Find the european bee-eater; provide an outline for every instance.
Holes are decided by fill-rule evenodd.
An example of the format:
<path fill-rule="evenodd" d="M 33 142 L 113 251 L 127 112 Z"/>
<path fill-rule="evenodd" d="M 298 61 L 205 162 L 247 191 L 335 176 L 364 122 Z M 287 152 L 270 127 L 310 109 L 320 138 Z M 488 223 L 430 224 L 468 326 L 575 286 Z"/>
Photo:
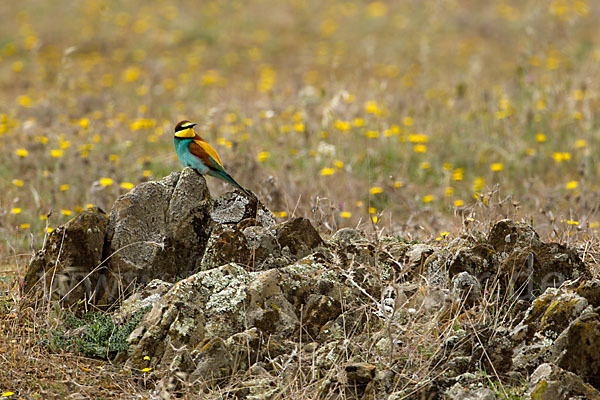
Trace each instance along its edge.
<path fill-rule="evenodd" d="M 180 122 L 175 126 L 174 141 L 175 149 L 179 160 L 184 167 L 191 167 L 197 172 L 203 175 L 207 174 L 227 182 L 239 189 L 247 195 L 253 196 L 234 180 L 225 170 L 218 154 L 215 149 L 195 132 L 193 127 L 198 124 L 185 120 Z"/>

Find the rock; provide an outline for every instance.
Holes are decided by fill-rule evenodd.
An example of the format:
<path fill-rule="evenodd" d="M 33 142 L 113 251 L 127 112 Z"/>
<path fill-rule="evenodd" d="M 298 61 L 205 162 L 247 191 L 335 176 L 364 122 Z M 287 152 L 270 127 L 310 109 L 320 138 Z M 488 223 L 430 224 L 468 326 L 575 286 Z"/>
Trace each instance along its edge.
<path fill-rule="evenodd" d="M 600 343 L 600 318 L 597 312 L 588 309 L 574 321 L 570 325 L 559 337 L 554 344 L 553 352 L 555 356 L 553 360 L 555 364 L 564 369 L 574 373 L 597 389 L 600 389 L 600 353 L 598 350 L 598 343 Z"/>
<path fill-rule="evenodd" d="M 325 323 L 321 328 L 316 342 L 323 343 L 331 341 L 342 340 L 347 337 L 348 332 L 358 332 L 363 329 L 367 321 L 367 316 L 365 312 L 354 309 L 341 314 L 336 318 Z"/>
<path fill-rule="evenodd" d="M 548 338 L 555 339 L 579 316 L 588 305 L 586 299 L 569 290 L 549 288 L 546 292 L 535 300 L 526 313 L 524 318 L 514 330 L 524 329 L 523 326 L 526 326 L 526 337 L 530 339 L 536 332 Z"/>
<path fill-rule="evenodd" d="M 447 289 L 449 285 L 449 273 L 448 268 L 451 254 L 449 250 L 445 249 L 435 250 L 431 255 L 427 257 L 423 266 L 423 270 L 427 278 L 429 285 Z"/>
<path fill-rule="evenodd" d="M 497 273 L 497 269 L 500 263 L 496 254 L 495 250 L 485 243 L 472 243 L 462 239 L 458 239 L 448 244 L 448 248 L 452 251 L 453 255 L 448 263 L 449 276 L 453 277 L 462 272 L 466 272 L 475 277 L 480 281 L 486 281 L 490 278 L 494 278 Z"/>
<path fill-rule="evenodd" d="M 427 258 L 435 251 L 435 247 L 425 244 L 416 244 L 411 246 L 409 250 L 406 251 L 404 259 L 404 264 L 406 269 L 413 278 L 417 277 L 424 272 L 424 265 Z"/>
<path fill-rule="evenodd" d="M 153 362 L 152 367 L 170 368 L 176 360 L 182 359 L 182 351 L 193 361 L 192 350 L 206 339 L 225 338 L 242 331 L 245 324 L 244 317 L 241 313 L 244 308 L 247 296 L 245 288 L 250 279 L 249 275 L 242 267 L 232 264 L 206 271 L 199 272 L 176 283 L 153 307 L 127 339 L 134 347 L 128 363 L 135 366 L 140 366 L 144 356 L 149 356 Z M 187 364 L 178 368 L 184 372 L 192 372 L 191 367 Z"/>
<path fill-rule="evenodd" d="M 493 391 L 487 388 L 482 388 L 472 389 L 463 387 L 460 383 L 457 383 L 449 389 L 446 393 L 447 398 L 453 400 L 495 400 L 496 397 Z"/>
<path fill-rule="evenodd" d="M 94 207 L 83 212 L 55 230 L 50 234 L 44 248 L 36 253 L 29 265 L 23 283 L 23 293 L 28 297 L 38 298 L 42 296 L 46 299 L 60 300 L 64 306 L 73 306 L 81 300 L 93 302 L 98 290 L 98 278 L 100 274 L 104 242 L 107 230 L 108 219 L 105 213 L 99 209 Z"/>
<path fill-rule="evenodd" d="M 465 305 L 469 307 L 474 305 L 479 298 L 481 294 L 481 286 L 478 280 L 467 272 L 466 271 L 458 274 L 452 278 L 452 294 L 456 297 L 462 299 Z"/>
<path fill-rule="evenodd" d="M 206 247 L 206 250 L 202 259 L 199 270 L 203 271 L 218 267 L 230 263 L 237 263 L 241 265 L 246 265 L 250 262 L 251 254 L 249 246 L 246 237 L 236 226 L 220 225 L 216 225 L 212 231 Z"/>
<path fill-rule="evenodd" d="M 277 228 L 277 240 L 284 254 L 289 253 L 294 259 L 299 259 L 308 255 L 317 248 L 326 245 L 308 219 L 302 217 L 291 219 L 284 223 Z"/>
<path fill-rule="evenodd" d="M 255 219 L 260 226 L 267 227 L 275 226 L 275 220 L 271 212 L 255 197 L 249 197 L 236 192 L 228 192 L 217 198 L 214 202 L 210 213 L 212 220 L 218 224 L 236 224 L 246 219 Z"/>
<path fill-rule="evenodd" d="M 575 252 L 563 245 L 556 243 L 541 243 L 517 249 L 507 257 L 500 267 L 498 274 L 499 280 L 508 290 L 509 294 L 514 294 L 524 298 L 532 298 L 536 293 L 543 293 L 547 288 L 560 286 L 565 280 L 582 279 L 590 279 L 590 273 L 588 269 Z"/>
<path fill-rule="evenodd" d="M 106 291 L 103 295 L 106 304 L 110 304 L 124 293 L 130 292 L 136 285 L 144 284 L 156 278 L 169 282 L 185 276 L 199 267 L 212 227 L 212 223 L 209 215 L 211 203 L 205 179 L 188 167 L 180 173 L 176 172 L 159 181 L 142 183 L 115 201 L 111 212 L 107 235 L 108 261 L 108 269 L 106 275 Z"/>
<path fill-rule="evenodd" d="M 250 284 L 247 289 L 248 306 L 244 316 L 247 322 L 248 326 L 256 327 L 263 332 L 267 334 L 278 334 L 284 337 L 291 335 L 300 327 L 300 322 L 294 306 L 288 299 L 284 290 L 285 285 L 284 280 L 284 272 L 274 269 L 262 273 L 255 278 Z"/>
<path fill-rule="evenodd" d="M 341 305 L 338 301 L 331 297 L 320 294 L 310 294 L 307 298 L 303 314 L 303 325 L 312 338 L 316 338 L 319 333 L 322 326 L 329 321 L 335 319 L 342 311 Z"/>
<path fill-rule="evenodd" d="M 350 228 L 343 228 L 334 233 L 334 234 L 329 241 L 330 244 L 338 247 L 343 248 L 348 246 L 356 242 L 363 240 L 363 238 L 359 232 L 354 229 Z"/>
<path fill-rule="evenodd" d="M 246 238 L 250 251 L 250 260 L 249 262 L 251 271 L 265 270 L 272 268 L 277 268 L 282 267 L 291 263 L 291 259 L 283 257 L 281 252 L 281 248 L 272 230 L 261 226 L 249 226 L 244 229 L 243 233 Z"/>
<path fill-rule="evenodd" d="M 152 306 L 159 301 L 162 297 L 173 285 L 172 283 L 165 282 L 158 279 L 154 279 L 145 286 L 137 291 L 125 300 L 122 303 L 117 312 L 124 319 L 142 309 L 148 307 Z"/>
<path fill-rule="evenodd" d="M 600 391 L 583 381 L 582 378 L 551 363 L 545 363 L 538 366 L 529 379 L 527 394 L 532 400 L 557 399 L 572 399 L 576 398 L 595 399 L 600 399 Z"/>
<path fill-rule="evenodd" d="M 195 367 L 211 360 L 235 361 L 238 369 L 248 368 L 248 354 L 244 347 L 253 344 L 251 359 L 255 362 L 274 357 L 281 351 L 291 351 L 280 338 L 300 337 L 299 330 L 301 326 L 316 336 L 323 324 L 339 315 L 341 311 L 340 298 L 349 292 L 334 281 L 319 283 L 328 271 L 316 264 L 303 265 L 304 271 L 310 270 L 312 276 L 297 274 L 301 266 L 296 266 L 251 273 L 238 264 L 232 263 L 227 265 L 200 272 L 178 282 L 157 302 L 129 337 L 129 341 L 134 347 L 127 364 L 140 367 L 144 356 L 152 357 L 154 368 L 183 372 L 202 379 L 210 378 L 205 369 Z M 208 344 L 216 346 L 214 352 L 196 351 Z M 217 377 L 227 372 L 218 361 Z M 306 317 L 303 325 L 300 321 L 300 314 Z M 263 337 L 268 339 L 268 345 L 261 342 Z M 223 340 L 223 345 L 218 342 L 217 338 Z M 258 353 L 259 348 L 265 349 Z"/>
<path fill-rule="evenodd" d="M 517 223 L 508 219 L 503 219 L 494 224 L 487 237 L 487 243 L 496 251 L 500 253 L 509 253 L 516 249 L 523 248 L 531 246 L 540 245 L 541 241 L 536 233 L 531 226 L 521 223 Z"/>
<path fill-rule="evenodd" d="M 367 384 L 372 381 L 375 375 L 376 366 L 365 362 L 352 362 L 346 364 L 344 368 L 346 376 L 346 380 L 348 384 L 353 385 L 362 386 Z"/>
<path fill-rule="evenodd" d="M 600 279 L 592 279 L 582 282 L 576 290 L 576 293 L 587 300 L 589 304 L 596 308 L 596 307 L 600 307 Z"/>
<path fill-rule="evenodd" d="M 513 370 L 526 374 L 531 374 L 536 367 L 542 363 L 556 360 L 556 354 L 563 350 L 557 350 L 557 346 L 560 342 L 556 339 L 588 308 L 587 300 L 568 289 L 559 289 L 549 288 L 544 294 L 534 301 L 525 314 L 523 319 L 510 333 L 510 338 L 516 345 L 513 350 Z"/>

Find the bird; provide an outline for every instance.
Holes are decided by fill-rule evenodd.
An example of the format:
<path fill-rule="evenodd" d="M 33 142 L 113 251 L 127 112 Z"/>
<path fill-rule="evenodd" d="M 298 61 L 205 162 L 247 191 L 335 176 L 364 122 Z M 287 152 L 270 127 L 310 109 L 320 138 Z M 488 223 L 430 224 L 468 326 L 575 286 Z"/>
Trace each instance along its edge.
<path fill-rule="evenodd" d="M 193 128 L 198 124 L 187 120 L 183 120 L 176 124 L 174 131 L 174 144 L 176 153 L 181 164 L 185 167 L 190 167 L 198 173 L 202 175 L 209 175 L 217 178 L 229 183 L 241 191 L 248 196 L 252 197 L 251 193 L 235 181 L 232 176 L 227 173 L 217 152 L 212 146 L 196 133 Z"/>

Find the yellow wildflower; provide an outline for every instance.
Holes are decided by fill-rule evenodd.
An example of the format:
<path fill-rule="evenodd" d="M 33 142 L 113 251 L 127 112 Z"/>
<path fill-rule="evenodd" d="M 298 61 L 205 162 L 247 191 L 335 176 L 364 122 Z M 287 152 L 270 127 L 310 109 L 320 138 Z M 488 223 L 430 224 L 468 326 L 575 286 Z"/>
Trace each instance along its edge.
<path fill-rule="evenodd" d="M 61 149 L 54 149 L 50 150 L 50 156 L 54 158 L 61 158 L 63 155 L 63 150 Z"/>
<path fill-rule="evenodd" d="M 33 102 L 31 98 L 28 96 L 24 95 L 20 95 L 17 100 L 17 103 L 21 106 L 26 108 L 30 108 L 33 106 Z"/>
<path fill-rule="evenodd" d="M 573 190 L 577 188 L 578 186 L 578 181 L 576 181 L 572 180 L 574 181 L 570 181 L 566 184 L 566 188 L 570 190 Z"/>
<path fill-rule="evenodd" d="M 377 18 L 382 17 L 386 15 L 388 10 L 388 7 L 386 3 L 382 1 L 375 1 L 370 3 L 369 3 L 367 7 L 367 11 L 370 16 L 374 18 Z"/>
<path fill-rule="evenodd" d="M 111 186 L 113 183 L 113 179 L 111 178 L 103 177 L 105 178 L 101 178 L 99 182 L 101 186 Z"/>
<path fill-rule="evenodd" d="M 504 170 L 504 164 L 500 163 L 492 163 L 490 166 L 490 170 L 494 172 L 499 172 L 503 170 Z"/>
<path fill-rule="evenodd" d="M 427 146 L 423 144 L 417 144 L 413 146 L 413 151 L 416 153 L 425 153 L 427 150 Z"/>
<path fill-rule="evenodd" d="M 21 148 L 19 150 L 18 148 L 15 152 L 17 156 L 23 158 L 28 156 L 28 150 Z"/>
<path fill-rule="evenodd" d="M 258 154 L 257 158 L 259 162 L 264 162 L 270 157 L 270 153 L 265 151 L 263 151 Z"/>

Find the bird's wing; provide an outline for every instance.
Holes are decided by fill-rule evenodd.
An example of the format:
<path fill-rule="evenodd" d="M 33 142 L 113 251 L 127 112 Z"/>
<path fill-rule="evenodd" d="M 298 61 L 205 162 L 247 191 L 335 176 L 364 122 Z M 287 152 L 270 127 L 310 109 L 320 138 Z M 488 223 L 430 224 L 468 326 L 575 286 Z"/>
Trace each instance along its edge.
<path fill-rule="evenodd" d="M 190 153 L 197 157 L 208 167 L 215 170 L 220 171 L 225 171 L 221 160 L 218 154 L 214 148 L 209 144 L 205 141 L 196 139 L 190 142 L 188 146 Z"/>

